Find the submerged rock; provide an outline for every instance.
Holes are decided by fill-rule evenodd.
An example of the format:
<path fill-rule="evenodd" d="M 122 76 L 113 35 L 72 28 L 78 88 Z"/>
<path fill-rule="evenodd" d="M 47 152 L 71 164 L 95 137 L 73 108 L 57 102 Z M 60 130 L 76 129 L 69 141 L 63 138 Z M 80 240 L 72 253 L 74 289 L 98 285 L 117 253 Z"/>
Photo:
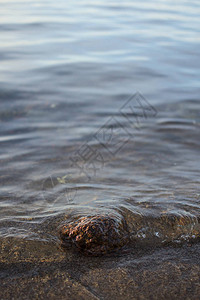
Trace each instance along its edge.
<path fill-rule="evenodd" d="M 115 251 L 121 248 L 127 244 L 129 240 L 127 231 L 124 220 L 118 220 L 114 217 L 110 216 L 102 216 L 93 216 L 83 217 L 62 226 L 60 230 L 60 236 L 63 242 L 66 243 L 70 241 L 82 252 L 86 254 L 96 256 L 101 255 Z"/>

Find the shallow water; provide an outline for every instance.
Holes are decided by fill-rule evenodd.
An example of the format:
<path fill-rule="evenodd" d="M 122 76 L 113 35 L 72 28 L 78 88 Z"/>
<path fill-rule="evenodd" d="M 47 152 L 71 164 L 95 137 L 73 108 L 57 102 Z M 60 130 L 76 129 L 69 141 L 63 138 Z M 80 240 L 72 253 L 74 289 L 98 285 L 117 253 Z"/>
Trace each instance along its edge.
<path fill-rule="evenodd" d="M 189 241 L 197 242 L 200 235 L 199 217 L 200 213 L 199 161 L 200 147 L 200 104 L 199 99 L 200 59 L 199 49 L 200 43 L 200 4 L 196 1 L 145 1 L 141 3 L 134 1 L 116 2 L 94 1 L 59 2 L 49 1 L 0 1 L 0 60 L 0 183 L 0 237 L 2 244 L 12 239 L 17 243 L 25 242 L 46 243 L 59 245 L 58 228 L 63 221 L 69 222 L 75 217 L 99 214 L 111 214 L 126 220 L 133 243 L 130 247 L 129 253 L 135 252 L 134 246 L 144 247 L 161 246 L 169 243 L 181 245 Z"/>

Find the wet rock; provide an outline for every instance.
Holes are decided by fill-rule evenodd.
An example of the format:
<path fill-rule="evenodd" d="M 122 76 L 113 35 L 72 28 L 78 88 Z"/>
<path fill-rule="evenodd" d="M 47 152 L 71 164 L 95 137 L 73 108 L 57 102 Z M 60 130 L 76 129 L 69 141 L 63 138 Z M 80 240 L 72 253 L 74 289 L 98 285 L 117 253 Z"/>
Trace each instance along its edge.
<path fill-rule="evenodd" d="M 119 220 L 114 217 L 110 216 L 102 216 L 90 216 L 80 218 L 72 222 L 63 225 L 60 230 L 60 236 L 64 244 L 68 242 L 72 242 L 80 251 L 88 255 L 96 256 L 101 255 L 115 251 L 121 248 L 127 244 L 129 240 L 127 231 L 125 223 L 123 220 Z"/>

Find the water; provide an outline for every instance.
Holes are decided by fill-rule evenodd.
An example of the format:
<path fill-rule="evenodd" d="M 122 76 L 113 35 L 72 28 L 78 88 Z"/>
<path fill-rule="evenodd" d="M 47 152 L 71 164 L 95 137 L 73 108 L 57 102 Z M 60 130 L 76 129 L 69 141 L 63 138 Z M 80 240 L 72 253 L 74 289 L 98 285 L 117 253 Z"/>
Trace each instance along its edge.
<path fill-rule="evenodd" d="M 184 242 L 198 241 L 200 230 L 199 146 L 200 108 L 199 96 L 200 62 L 199 48 L 200 44 L 200 4 L 196 1 L 124 1 L 113 1 L 108 3 L 104 1 L 78 1 L 74 2 L 58 1 L 1 1 L 0 6 L 0 146 L 0 237 L 3 247 L 13 241 L 21 250 L 25 245 L 39 245 L 41 257 L 46 244 L 52 249 L 52 255 L 64 255 L 56 248 L 59 244 L 58 228 L 63 221 L 67 222 L 75 217 L 99 214 L 113 214 L 126 220 L 134 246 L 130 246 L 129 253 L 135 253 L 135 244 L 142 252 L 143 247 L 158 245 L 162 252 L 166 243 L 173 243 L 184 246 Z M 85 269 L 89 270 L 87 258 L 79 257 Z M 142 263 L 138 257 L 125 258 L 130 262 L 137 260 Z M 92 290 L 91 282 L 86 285 Z M 139 117 L 134 116 L 135 111 L 139 113 Z"/>

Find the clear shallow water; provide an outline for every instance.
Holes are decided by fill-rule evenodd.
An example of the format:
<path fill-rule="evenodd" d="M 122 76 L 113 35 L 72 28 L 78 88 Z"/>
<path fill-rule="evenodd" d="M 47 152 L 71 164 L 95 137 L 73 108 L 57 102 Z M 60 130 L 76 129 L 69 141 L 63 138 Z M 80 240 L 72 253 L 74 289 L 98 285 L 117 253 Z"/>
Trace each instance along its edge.
<path fill-rule="evenodd" d="M 0 123 L 0 181 L 0 238 L 11 237 L 38 240 L 53 241 L 57 239 L 57 228 L 62 221 L 72 216 L 111 212 L 122 215 L 126 219 L 133 239 L 156 242 L 179 241 L 198 238 L 200 233 L 199 224 L 200 202 L 199 175 L 199 150 L 200 106 L 199 97 L 200 61 L 199 57 L 200 35 L 200 7 L 197 1 L 159 1 L 139 3 L 135 1 L 115 2 L 96 1 L 92 3 L 81 1 L 74 3 L 47 1 L 40 2 L 22 1 L 0 1 L 1 6 L 0 15 Z M 141 114 L 138 120 L 133 111 L 124 109 L 124 105 L 139 90 L 141 102 L 149 111 L 136 110 Z M 135 97 L 132 103 L 137 106 L 139 102 Z M 79 167 L 75 164 L 78 156 Z"/>

